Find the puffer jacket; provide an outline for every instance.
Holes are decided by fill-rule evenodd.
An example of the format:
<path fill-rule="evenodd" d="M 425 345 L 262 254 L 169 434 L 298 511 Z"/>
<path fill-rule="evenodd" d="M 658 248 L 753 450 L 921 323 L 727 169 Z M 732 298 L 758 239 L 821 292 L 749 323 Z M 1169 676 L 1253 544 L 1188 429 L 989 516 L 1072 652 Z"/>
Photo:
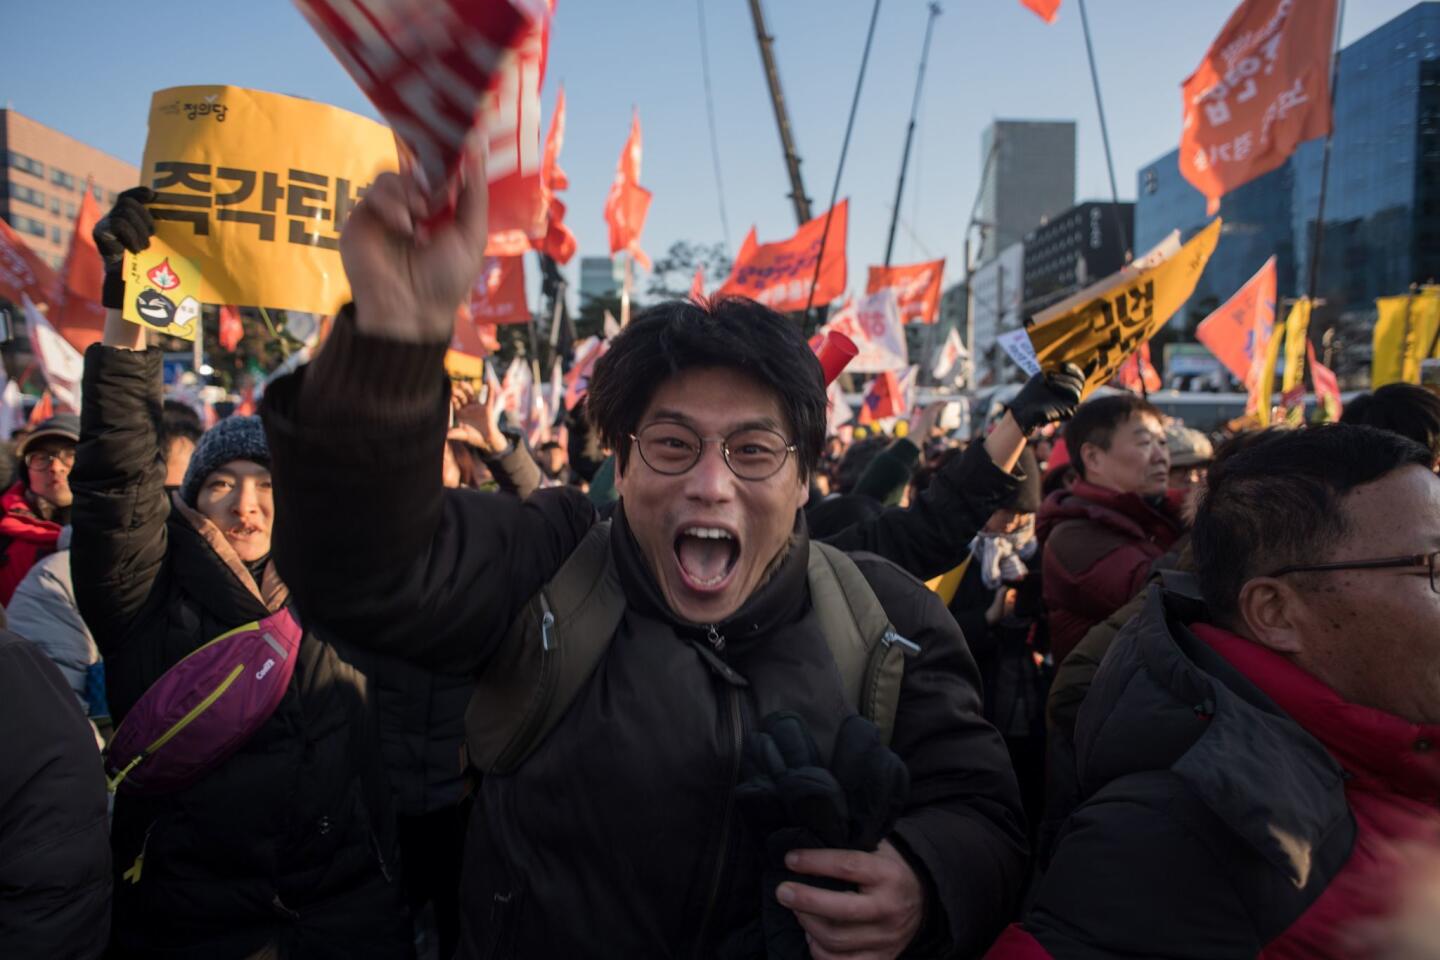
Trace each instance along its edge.
<path fill-rule="evenodd" d="M 367 682 L 353 652 L 306 629 L 293 676 L 279 707 L 250 740 L 189 788 L 160 797 L 117 794 L 111 839 L 116 873 L 111 955 L 121 958 L 390 958 L 403 955 L 411 940 L 396 886 L 386 876 L 391 831 L 387 796 Z M 72 564 L 78 604 L 105 659 L 109 702 L 118 724 L 148 687 L 183 656 L 230 629 L 266 616 L 288 602 L 285 587 L 269 562 L 258 584 L 213 524 L 166 495 L 156 433 L 161 407 L 161 351 L 131 352 L 96 344 L 86 354 L 81 440 L 71 482 L 75 492 Z"/>
<path fill-rule="evenodd" d="M 1066 822 L 1054 859 L 1021 926 L 1010 928 L 987 956 L 993 960 L 1086 960 L 1121 956 L 1229 960 L 1233 958 L 1351 958 L 1368 954 L 1352 937 L 1401 906 L 1408 862 L 1440 858 L 1440 726 L 1415 724 L 1383 711 L 1346 702 L 1331 688 L 1279 654 L 1205 622 L 1204 607 L 1151 586 L 1142 612 L 1117 637 L 1081 709 L 1076 742 L 1081 786 L 1087 801 Z"/>
<path fill-rule="evenodd" d="M 609 541 L 629 606 L 608 651 L 557 727 L 514 774 L 485 777 L 467 836 L 460 957 L 712 956 L 728 935 L 760 916 L 759 841 L 746 836 L 733 802 L 743 739 L 762 717 L 782 707 L 800 713 L 827 754 L 849 705 L 807 593 L 808 541 L 799 515 L 791 551 L 765 586 L 716 631 L 725 638 L 720 653 L 700 629 L 670 615 L 628 531 L 621 505 Z M 433 669 L 484 671 L 522 606 L 554 573 L 596 520 L 593 506 L 573 489 L 544 490 L 527 499 L 441 490 L 436 463 L 444 437 L 443 349 L 363 338 L 343 314 L 320 362 L 270 385 L 263 408 L 276 479 L 278 560 L 307 616 L 384 654 L 401 654 Z M 891 745 L 910 769 L 912 794 L 891 838 L 932 892 L 924 948 L 932 954 L 973 953 L 989 941 L 1016 903 L 1024 868 L 1024 842 L 1016 786 L 1000 737 L 981 717 L 976 669 L 956 625 L 936 596 L 887 561 L 858 554 L 856 560 L 896 628 L 923 649 L 907 666 Z M 415 504 L 413 512 L 352 523 L 356 505 L 381 501 Z M 333 535 L 332 563 L 316 563 L 318 547 Z M 312 522 L 287 528 L 282 518 L 299 514 Z"/>
<path fill-rule="evenodd" d="M 23 483 L 17 482 L 0 496 L 0 569 L 0 605 L 8 605 L 15 590 L 33 565 L 40 559 L 54 552 L 63 525 L 43 519 L 33 511 L 26 495 Z"/>
<path fill-rule="evenodd" d="M 1179 518 L 1179 494 L 1168 495 L 1155 505 L 1136 494 L 1122 494 L 1079 479 L 1071 488 L 1056 491 L 1042 503 L 1036 528 L 1043 547 L 1043 591 L 1048 614 L 1050 646 L 1056 663 L 1061 663 L 1090 629 L 1129 601 L 1142 588 L 1154 561 L 1169 550 L 1184 531 Z"/>

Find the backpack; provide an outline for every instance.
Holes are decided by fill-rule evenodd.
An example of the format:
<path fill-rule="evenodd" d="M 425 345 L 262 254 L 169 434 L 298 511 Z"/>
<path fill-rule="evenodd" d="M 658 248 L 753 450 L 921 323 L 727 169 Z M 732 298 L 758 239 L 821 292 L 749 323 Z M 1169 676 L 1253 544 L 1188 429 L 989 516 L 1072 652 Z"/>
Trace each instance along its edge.
<path fill-rule="evenodd" d="M 465 717 L 467 762 L 485 774 L 512 774 L 558 724 L 606 652 L 625 611 L 625 599 L 610 549 L 610 520 L 595 524 L 554 576 L 521 610 L 500 648 L 479 679 Z M 851 705 L 878 727 L 887 746 L 893 732 L 906 655 L 919 653 L 919 646 L 894 631 L 877 597 L 853 561 L 839 549 L 811 541 L 807 575 L 812 602 Z"/>
<path fill-rule="evenodd" d="M 287 608 L 223 634 L 182 658 L 151 685 L 130 710 L 112 737 L 104 758 L 109 791 L 148 796 L 173 792 L 193 783 L 243 745 L 276 710 L 292 678 L 303 631 Z"/>

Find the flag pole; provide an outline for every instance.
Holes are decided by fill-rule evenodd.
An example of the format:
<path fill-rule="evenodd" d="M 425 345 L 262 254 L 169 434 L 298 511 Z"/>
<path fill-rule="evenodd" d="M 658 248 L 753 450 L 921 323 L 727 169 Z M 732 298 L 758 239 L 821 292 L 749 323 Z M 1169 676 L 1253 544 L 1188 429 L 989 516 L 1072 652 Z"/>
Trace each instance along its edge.
<path fill-rule="evenodd" d="M 622 329 L 628 326 L 630 319 L 630 299 L 633 276 L 632 271 L 632 255 L 628 250 L 623 252 L 624 260 L 624 275 L 621 296 L 621 311 L 620 324 Z"/>
<path fill-rule="evenodd" d="M 872 44 L 882 0 L 875 0 L 870 20 L 858 75 L 831 194 L 829 210 L 827 211 L 814 273 L 805 312 L 808 316 L 814 305 L 816 288 L 820 277 L 824 253 L 833 214 L 837 200 L 844 166 Z"/>
<path fill-rule="evenodd" d="M 1307 296 L 1313 301 L 1316 291 L 1319 260 L 1323 242 L 1325 209 L 1332 149 L 1334 122 L 1334 109 L 1336 100 L 1341 52 L 1341 39 L 1345 6 L 1345 0 L 1338 0 L 1334 47 L 1332 57 L 1329 98 L 1330 102 L 1330 130 L 1326 135 L 1324 143 L 1319 196 L 1315 232 L 1313 237 L 1307 281 Z"/>
<path fill-rule="evenodd" d="M 915 130 L 934 23 L 941 11 L 939 4 L 933 0 L 929 5 L 929 13 L 918 70 L 910 117 L 902 153 L 902 161 L 897 186 L 896 197 L 889 229 L 884 264 L 887 268 L 891 265 L 893 249 L 913 137 Z"/>
<path fill-rule="evenodd" d="M 1107 171 L 1112 192 L 1112 212 L 1117 227 L 1127 263 L 1131 260 L 1133 254 L 1130 238 L 1119 209 L 1118 189 L 1112 152 L 1096 63 L 1088 20 L 1085 0 L 1079 0 L 1078 4 L 1097 108 L 1107 166 Z"/>

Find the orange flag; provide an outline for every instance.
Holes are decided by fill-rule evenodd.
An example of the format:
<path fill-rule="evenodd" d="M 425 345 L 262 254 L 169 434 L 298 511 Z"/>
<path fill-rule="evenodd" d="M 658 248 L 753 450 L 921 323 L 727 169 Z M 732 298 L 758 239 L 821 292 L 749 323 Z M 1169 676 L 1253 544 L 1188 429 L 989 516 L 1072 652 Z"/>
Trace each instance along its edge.
<path fill-rule="evenodd" d="M 703 265 L 697 265 L 689 294 L 689 298 L 697 303 L 703 301 L 705 297 L 704 282 L 704 270 Z"/>
<path fill-rule="evenodd" d="M 1115 381 L 1121 388 L 1138 393 L 1147 394 L 1161 389 L 1162 381 L 1152 362 L 1149 341 L 1141 345 L 1139 349 L 1125 360 L 1116 372 Z"/>
<path fill-rule="evenodd" d="M 100 340 L 103 334 L 105 311 L 101 304 L 103 277 L 103 262 L 93 240 L 92 231 L 100 216 L 91 183 L 87 181 L 77 215 L 66 260 L 61 271 L 62 288 L 59 308 L 50 318 L 57 332 L 81 353 L 91 344 Z"/>
<path fill-rule="evenodd" d="M 639 185 L 642 149 L 641 128 L 637 110 L 633 113 L 630 133 L 617 165 L 616 173 L 606 201 L 604 213 L 609 229 L 609 242 L 611 255 L 624 251 L 630 253 L 640 264 L 648 269 L 651 264 L 649 258 L 640 247 L 639 242 L 652 197 L 650 192 Z"/>
<path fill-rule="evenodd" d="M 885 419 L 906 413 L 902 389 L 895 371 L 887 371 L 878 375 L 871 383 L 863 399 L 858 418 L 859 424 L 866 425 Z"/>
<path fill-rule="evenodd" d="M 218 339 L 221 347 L 228 352 L 234 352 L 244 336 L 244 330 L 242 320 L 237 307 L 230 305 L 223 305 L 219 308 L 218 325 Z"/>
<path fill-rule="evenodd" d="M 1061 0 L 1021 0 L 1021 3 L 1048 23 L 1053 23 L 1057 16 Z"/>
<path fill-rule="evenodd" d="M 1239 380 L 1249 386 L 1274 328 L 1277 291 L 1276 259 L 1273 255 L 1250 280 L 1225 303 L 1204 319 L 1196 329 L 1196 338 Z"/>
<path fill-rule="evenodd" d="M 827 214 L 822 214 L 803 225 L 790 239 L 761 245 L 756 242 L 753 227 L 741 248 L 731 275 L 717 295 L 737 295 L 751 298 L 781 312 L 805 310 L 811 301 L 810 288 L 814 280 Z M 848 200 L 842 200 L 835 207 L 824 249 L 824 259 L 813 299 L 814 304 L 826 303 L 843 295 L 847 285 L 846 248 Z"/>
<path fill-rule="evenodd" d="M 35 303 L 51 304 L 59 299 L 59 281 L 51 267 L 42 260 L 9 225 L 4 219 L 0 219 L 0 296 L 18 304 L 24 294 Z"/>
<path fill-rule="evenodd" d="M 569 187 L 568 175 L 559 167 L 558 157 L 563 145 L 565 122 L 565 93 L 562 85 L 558 92 L 555 109 L 545 143 L 540 179 L 546 208 L 546 234 L 531 246 L 562 264 L 573 258 L 577 248 L 576 237 L 564 222 L 566 205 L 554 194 Z"/>
<path fill-rule="evenodd" d="M 936 322 L 940 303 L 944 262 L 944 258 L 930 262 L 891 267 L 870 266 L 866 293 L 872 294 L 888 288 L 894 291 L 902 323 L 916 322 L 930 324 Z"/>
<path fill-rule="evenodd" d="M 523 256 L 487 257 L 471 292 L 470 307 L 473 323 L 504 325 L 526 323 L 531 320 L 526 294 Z"/>
<path fill-rule="evenodd" d="M 1183 120 L 1179 154 L 1180 171 L 1208 200 L 1213 213 L 1221 196 L 1239 186 L 1282 165 L 1300 143 L 1329 133 L 1331 126 L 1329 75 L 1336 17 L 1336 0 L 1244 0 L 1217 36 L 1198 68 L 1182 85 Z"/>

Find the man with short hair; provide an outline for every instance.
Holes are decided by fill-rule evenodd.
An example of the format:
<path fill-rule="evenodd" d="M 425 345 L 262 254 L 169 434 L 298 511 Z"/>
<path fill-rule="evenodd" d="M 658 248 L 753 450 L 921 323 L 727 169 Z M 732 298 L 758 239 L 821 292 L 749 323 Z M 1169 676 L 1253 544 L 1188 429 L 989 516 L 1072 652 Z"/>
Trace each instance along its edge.
<path fill-rule="evenodd" d="M 1430 451 L 1393 433 L 1343 424 L 1263 434 L 1212 467 L 1191 534 L 1203 604 L 1152 585 L 1142 613 L 1115 639 L 1081 710 L 1075 739 L 1085 803 L 1068 820 L 1030 912 L 988 954 L 994 960 L 1130 956 L 1219 959 L 1267 956 L 1342 958 L 1373 955 L 1356 937 L 1401 907 L 1410 877 L 1404 865 L 1440 858 L 1440 649 L 1440 479 L 1430 471 Z"/>
<path fill-rule="evenodd" d="M 1166 444 L 1170 458 L 1168 490 L 1187 492 L 1203 484 L 1207 469 L 1214 456 L 1214 446 L 1205 434 L 1176 421 L 1166 426 Z"/>
<path fill-rule="evenodd" d="M 1183 532 L 1175 504 L 1166 496 L 1170 462 L 1162 413 L 1144 399 L 1126 393 L 1094 399 L 1082 405 L 1065 429 L 1065 444 L 1078 478 L 1072 486 L 1049 495 L 1038 516 L 1038 533 L 1043 545 L 1043 592 L 1049 620 L 1049 637 L 1055 661 L 1060 664 L 1088 630 L 1132 598 L 1144 583 L 1154 560 L 1163 555 Z"/>
<path fill-rule="evenodd" d="M 59 414 L 43 422 L 19 443 L 16 454 L 21 466 L 20 479 L 0 497 L 0 604 L 8 604 L 21 580 L 37 561 L 54 552 L 62 529 L 68 523 L 73 497 L 69 482 L 79 436 L 79 418 L 73 414 Z"/>
<path fill-rule="evenodd" d="M 974 954 L 1015 906 L 1025 866 L 1017 789 L 998 734 L 982 720 L 975 667 L 957 627 L 936 596 L 889 561 L 812 544 L 800 512 L 825 434 L 826 400 L 821 369 L 795 323 L 752 301 L 670 302 L 636 316 L 598 364 L 586 404 L 604 444 L 613 450 L 617 504 L 608 524 L 575 489 L 540 490 L 524 501 L 468 491 L 442 492 L 433 468 L 443 437 L 444 355 L 455 308 L 479 267 L 486 240 L 483 169 L 473 169 L 456 218 L 417 243 L 413 224 L 427 212 L 412 180 L 382 174 L 348 222 L 340 245 L 356 302 L 339 314 L 326 347 L 312 364 L 267 389 L 263 410 L 275 457 L 277 511 L 298 521 L 278 526 L 275 553 L 307 622 L 376 651 L 479 677 L 467 722 L 469 756 L 485 773 L 467 835 L 460 956 L 754 956 L 781 941 L 818 955 Z M 914 514 L 933 542 L 946 533 L 961 547 L 1018 481 L 1009 473 L 1027 430 L 1069 414 L 1078 395 L 1078 370 L 1072 388 L 1040 376 L 1025 388 L 995 434 L 939 485 L 950 508 Z M 874 647 L 889 662 L 863 685 L 837 640 L 875 638 L 876 620 L 890 624 Z M 836 817 L 823 827 L 809 818 L 820 800 Z M 404 515 L 372 509 L 383 501 L 409 504 Z"/>
<path fill-rule="evenodd" d="M 1440 396 L 1431 388 L 1404 382 L 1383 385 L 1370 393 L 1361 394 L 1346 404 L 1340 420 L 1344 423 L 1367 425 L 1399 434 L 1417 442 L 1431 450 L 1434 466 L 1440 467 Z"/>

